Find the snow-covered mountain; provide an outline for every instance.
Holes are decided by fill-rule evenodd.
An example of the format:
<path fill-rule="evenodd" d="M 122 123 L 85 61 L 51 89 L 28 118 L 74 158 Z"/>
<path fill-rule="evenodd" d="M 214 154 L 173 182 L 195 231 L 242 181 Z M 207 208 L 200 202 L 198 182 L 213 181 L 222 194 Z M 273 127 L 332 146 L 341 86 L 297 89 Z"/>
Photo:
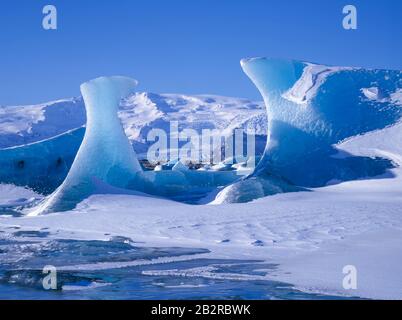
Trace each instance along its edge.
<path fill-rule="evenodd" d="M 147 134 L 152 129 L 162 129 L 169 133 L 170 121 L 177 121 L 179 131 L 184 128 L 193 129 L 200 133 L 202 129 L 218 129 L 223 135 L 228 136 L 237 128 L 244 128 L 247 132 L 254 133 L 259 136 L 265 136 L 267 131 L 267 121 L 263 102 L 256 102 L 245 99 L 210 95 L 154 94 L 156 93 L 139 92 L 132 95 L 122 101 L 119 113 L 126 133 L 138 154 L 146 151 L 148 145 L 147 140 Z M 86 117 L 83 99 L 81 97 L 55 101 L 36 105 L 16 106 L 0 106 L 0 148 L 4 148 L 21 145 L 44 140 L 85 125 Z M 260 145 L 265 146 L 265 140 Z"/>
<path fill-rule="evenodd" d="M 0 108 L 0 180 L 4 183 L 11 183 L 30 187 L 42 193 L 49 193 L 62 183 L 69 170 L 84 136 L 86 120 L 86 113 L 83 99 L 79 97 L 35 105 L 19 106 L 4 106 Z M 167 140 L 176 134 L 170 132 L 171 123 L 177 124 L 177 131 L 192 129 L 201 135 L 204 129 L 218 130 L 220 136 L 225 138 L 232 137 L 233 131 L 238 128 L 246 132 L 255 134 L 256 154 L 262 155 L 266 142 L 267 122 L 263 102 L 255 102 L 245 99 L 207 95 L 193 96 L 174 94 L 159 94 L 142 92 L 132 94 L 121 101 L 118 113 L 125 131 L 139 159 L 148 159 L 147 152 L 150 146 L 156 143 L 154 139 L 146 139 L 152 129 L 161 130 L 166 134 Z M 170 144 L 159 149 L 164 152 L 171 148 Z M 186 142 L 182 140 L 177 147 L 181 148 Z M 204 146 L 200 144 L 200 149 Z"/>
<path fill-rule="evenodd" d="M 70 99 L 65 99 L 36 105 L 14 106 L 0 106 L 0 148 L 4 148 L 22 145 L 47 139 L 63 133 L 72 129 L 80 127 L 84 125 L 86 120 L 84 103 L 81 98 L 74 98 Z"/>

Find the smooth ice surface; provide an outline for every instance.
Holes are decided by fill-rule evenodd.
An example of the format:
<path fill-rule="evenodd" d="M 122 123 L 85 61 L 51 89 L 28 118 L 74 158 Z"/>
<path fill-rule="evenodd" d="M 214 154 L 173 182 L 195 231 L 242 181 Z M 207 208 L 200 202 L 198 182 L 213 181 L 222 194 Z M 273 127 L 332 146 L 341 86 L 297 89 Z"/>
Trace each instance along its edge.
<path fill-rule="evenodd" d="M 140 165 L 123 129 L 117 113 L 120 100 L 129 94 L 138 83 L 134 79 L 116 76 L 114 77 L 101 77 L 82 84 L 81 89 L 87 112 L 87 124 L 84 138 L 67 177 L 61 186 L 41 206 L 30 214 L 34 215 L 42 212 L 55 211 L 60 211 L 73 208 L 79 202 L 96 190 L 96 181 L 100 180 L 113 186 L 123 188 L 127 186 L 129 182 L 134 179 L 136 174 L 142 170 Z"/>
<path fill-rule="evenodd" d="M 261 92 L 266 106 L 268 121 L 268 132 L 267 143 L 264 154 L 255 171 L 250 177 L 231 186 L 218 195 L 215 203 L 230 202 L 244 202 L 269 194 L 285 191 L 301 190 L 299 187 L 318 187 L 331 183 L 369 177 L 382 174 L 393 165 L 389 159 L 366 157 L 351 157 L 338 158 L 333 156 L 337 153 L 334 145 L 345 139 L 394 124 L 401 118 L 402 108 L 397 98 L 402 86 L 402 72 L 387 70 L 368 70 L 356 68 L 331 67 L 298 61 L 263 58 L 255 58 L 241 60 L 242 68 Z"/>

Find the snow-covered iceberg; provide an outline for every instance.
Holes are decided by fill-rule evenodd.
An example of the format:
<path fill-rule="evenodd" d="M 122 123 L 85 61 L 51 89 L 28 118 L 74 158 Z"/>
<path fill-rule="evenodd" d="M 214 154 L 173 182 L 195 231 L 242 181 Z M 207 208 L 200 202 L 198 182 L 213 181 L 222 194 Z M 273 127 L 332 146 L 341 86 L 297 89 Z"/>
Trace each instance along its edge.
<path fill-rule="evenodd" d="M 244 71 L 258 88 L 264 99 L 268 120 L 268 136 L 264 155 L 252 175 L 226 188 L 217 197 L 214 203 L 233 202 L 245 202 L 266 195 L 287 191 L 295 191 L 307 187 L 318 187 L 331 183 L 380 175 L 393 165 L 390 160 L 381 158 L 339 156 L 335 145 L 345 139 L 394 124 L 401 118 L 402 110 L 399 100 L 394 98 L 402 88 L 402 72 L 389 70 L 367 70 L 359 68 L 339 67 L 331 67 L 298 61 L 263 58 L 242 59 L 241 64 Z M 376 93 L 367 97 L 367 92 Z M 369 91 L 365 89 L 374 88 Z"/>

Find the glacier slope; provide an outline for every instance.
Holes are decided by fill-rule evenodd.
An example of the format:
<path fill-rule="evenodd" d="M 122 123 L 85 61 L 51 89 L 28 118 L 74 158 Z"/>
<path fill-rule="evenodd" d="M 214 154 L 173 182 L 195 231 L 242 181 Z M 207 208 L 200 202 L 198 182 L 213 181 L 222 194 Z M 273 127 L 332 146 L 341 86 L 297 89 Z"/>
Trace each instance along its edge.
<path fill-rule="evenodd" d="M 85 124 L 85 107 L 82 98 L 71 98 L 34 105 L 12 106 L 0 106 L 0 148 L 6 148 L 29 144 L 54 137 L 69 131 L 80 127 Z"/>

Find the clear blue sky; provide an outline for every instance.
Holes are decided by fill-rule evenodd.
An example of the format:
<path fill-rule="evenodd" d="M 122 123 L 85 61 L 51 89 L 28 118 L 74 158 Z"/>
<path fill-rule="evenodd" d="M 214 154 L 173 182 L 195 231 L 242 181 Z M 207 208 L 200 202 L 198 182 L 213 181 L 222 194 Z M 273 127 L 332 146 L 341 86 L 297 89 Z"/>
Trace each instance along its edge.
<path fill-rule="evenodd" d="M 140 81 L 138 90 L 165 93 L 201 94 L 206 93 L 261 99 L 258 92 L 243 73 L 238 62 L 242 57 L 267 56 L 299 59 L 335 65 L 345 65 L 381 68 L 402 69 L 402 0 L 166 0 L 45 0 L 0 0 L 0 105 L 36 103 L 79 95 L 79 84 L 96 76 L 121 74 L 133 77 Z M 58 10 L 58 31 L 46 31 L 42 29 L 42 7 L 47 4 L 55 4 Z M 358 10 L 358 31 L 347 31 L 342 28 L 342 7 L 347 4 L 354 4 Z"/>

